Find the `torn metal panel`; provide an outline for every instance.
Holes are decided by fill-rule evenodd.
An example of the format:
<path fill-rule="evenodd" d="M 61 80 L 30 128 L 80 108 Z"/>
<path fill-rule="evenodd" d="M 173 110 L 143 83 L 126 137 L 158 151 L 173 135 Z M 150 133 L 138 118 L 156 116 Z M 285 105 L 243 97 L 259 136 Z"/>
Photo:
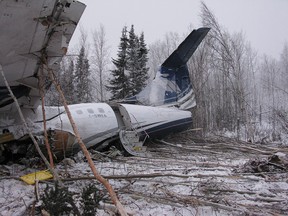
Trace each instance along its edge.
<path fill-rule="evenodd" d="M 76 151 L 76 149 L 80 149 L 79 148 L 77 143 L 75 143 L 76 139 L 74 135 L 65 131 L 55 130 L 53 131 L 48 131 L 48 135 L 49 139 L 48 140 L 51 146 L 52 150 L 54 154 L 60 156 L 70 154 Z"/>

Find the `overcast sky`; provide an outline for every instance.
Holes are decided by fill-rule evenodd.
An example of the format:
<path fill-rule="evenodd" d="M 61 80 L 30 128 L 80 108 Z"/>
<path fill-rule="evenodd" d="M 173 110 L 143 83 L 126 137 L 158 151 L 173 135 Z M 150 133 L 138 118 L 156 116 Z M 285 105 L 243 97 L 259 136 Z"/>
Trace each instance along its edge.
<path fill-rule="evenodd" d="M 104 25 L 108 42 L 111 47 L 112 55 L 117 51 L 120 39 L 122 29 L 125 24 L 129 28 L 133 23 L 136 34 L 140 34 L 143 30 L 147 45 L 165 37 L 165 33 L 172 32 L 177 32 L 179 35 L 188 34 L 188 30 L 191 25 L 195 28 L 201 27 L 199 14 L 201 9 L 201 0 L 124 0 L 107 0 L 103 1 L 97 0 L 79 0 L 87 5 L 86 8 L 71 42 L 72 47 L 79 42 L 79 25 L 89 33 L 98 28 L 100 24 Z M 288 0 L 203 0 L 219 21 L 219 23 L 231 32 L 243 32 L 247 40 L 251 42 L 252 47 L 256 49 L 259 54 L 268 54 L 278 59 L 285 43 L 288 43 Z"/>

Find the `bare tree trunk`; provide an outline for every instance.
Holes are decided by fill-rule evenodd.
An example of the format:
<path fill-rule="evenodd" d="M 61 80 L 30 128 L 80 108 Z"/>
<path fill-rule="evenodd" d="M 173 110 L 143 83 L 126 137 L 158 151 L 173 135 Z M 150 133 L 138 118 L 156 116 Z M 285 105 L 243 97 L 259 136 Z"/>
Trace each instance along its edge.
<path fill-rule="evenodd" d="M 253 114 L 253 108 L 249 106 L 252 104 L 249 100 L 255 91 L 253 79 L 255 55 L 249 45 L 246 41 L 242 33 L 232 34 L 232 35 L 221 26 L 214 15 L 202 1 L 201 17 L 203 25 L 207 27 L 212 27 L 206 39 L 210 55 L 208 56 L 207 60 L 209 61 L 210 77 L 208 85 L 212 86 L 212 93 L 210 98 L 206 98 L 207 101 L 211 101 L 212 109 L 214 113 L 213 123 L 218 126 L 218 129 L 227 129 L 232 130 L 239 129 L 238 118 L 240 119 L 241 127 L 244 123 L 246 127 L 253 116 L 249 116 L 249 111 Z"/>
<path fill-rule="evenodd" d="M 16 97 L 15 96 L 12 91 L 7 80 L 6 81 L 5 75 L 3 71 L 1 64 L 0 66 L 0 72 L 2 76 L 6 86 L 10 94 L 10 95 L 14 101 L 20 117 L 22 121 L 24 126 L 28 132 L 29 135 L 37 151 L 44 162 L 53 175 L 55 180 L 59 182 L 61 184 L 58 174 L 50 165 L 48 161 L 42 152 L 37 142 L 27 124 Z"/>
<path fill-rule="evenodd" d="M 39 81 L 39 90 L 41 98 L 42 108 L 43 120 L 44 138 L 47 151 L 48 154 L 51 167 L 54 168 L 53 156 L 52 155 L 50 147 L 48 140 L 48 137 L 46 125 L 46 120 L 45 105 L 44 92 L 43 71 L 43 67 L 42 67 L 40 72 Z"/>
<path fill-rule="evenodd" d="M 111 198 L 111 199 L 116 206 L 120 214 L 120 215 L 125 216 L 127 215 L 126 211 L 118 199 L 116 194 L 112 187 L 107 180 L 100 175 L 96 169 L 96 168 L 88 151 L 80 136 L 78 129 L 74 121 L 70 111 L 69 109 L 64 95 L 59 84 L 57 84 L 56 79 L 55 81 L 54 75 L 52 70 L 48 68 L 48 72 L 51 80 L 55 86 L 60 96 L 66 112 L 74 132 L 78 142 L 84 154 L 93 173 L 93 174 L 97 180 L 105 186 Z"/>
<path fill-rule="evenodd" d="M 93 44 L 94 46 L 92 52 L 93 50 L 93 57 L 94 61 L 95 73 L 93 76 L 93 80 L 94 79 L 97 86 L 100 86 L 98 90 L 95 86 L 97 93 L 97 100 L 102 102 L 106 100 L 104 97 L 105 85 L 105 76 L 104 76 L 107 71 L 107 67 L 109 63 L 109 48 L 107 45 L 105 29 L 103 25 L 101 24 L 98 29 L 93 32 Z M 98 94 L 100 94 L 100 97 L 98 97 Z"/>

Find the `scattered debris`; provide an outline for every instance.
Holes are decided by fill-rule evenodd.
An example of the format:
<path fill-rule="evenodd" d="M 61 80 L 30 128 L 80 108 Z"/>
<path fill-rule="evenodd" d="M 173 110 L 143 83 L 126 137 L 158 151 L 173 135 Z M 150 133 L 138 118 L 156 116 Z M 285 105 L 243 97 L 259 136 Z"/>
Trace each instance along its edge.
<path fill-rule="evenodd" d="M 53 178 L 53 176 L 49 170 L 42 170 L 44 171 L 39 171 L 25 175 L 20 177 L 20 179 L 24 181 L 25 182 L 30 185 L 35 184 L 36 180 L 41 181 L 41 180 L 45 180 Z"/>
<path fill-rule="evenodd" d="M 147 149 L 151 154 L 149 158 L 135 157 L 124 157 L 119 155 L 114 158 L 105 158 L 105 154 L 99 153 L 103 158 L 94 160 L 102 176 L 109 180 L 128 213 L 131 212 L 135 215 L 262 215 L 285 215 L 287 211 L 288 190 L 287 153 L 287 147 L 273 144 L 265 144 L 265 146 L 222 139 L 195 139 L 189 132 L 172 136 L 163 142 L 148 143 Z M 72 158 L 57 164 L 56 168 L 64 185 L 74 194 L 72 198 L 80 213 L 82 213 L 84 207 L 81 195 L 86 187 L 91 184 L 98 188 L 100 193 L 103 197 L 97 206 L 97 216 L 112 215 L 117 211 L 105 190 L 95 179 L 84 158 L 83 153 L 79 153 Z M 0 215 L 13 215 L 26 209 L 27 214 L 30 205 L 35 202 L 34 186 L 25 185 L 15 177 L 30 173 L 32 169 L 14 165 L 5 167 L 16 169 L 5 179 L 0 179 L 0 193 L 4 195 L 0 199 Z M 39 188 L 40 198 L 44 192 L 46 183 L 51 185 L 52 181 L 39 181 Z M 36 213 L 41 205 L 41 201 L 36 203 Z M 17 188 L 17 196 L 14 191 L 10 187 Z M 98 153 L 91 151 L 91 155 L 99 155 Z M 88 200 L 92 199 L 94 195 L 90 194 Z M 24 198 L 26 205 L 22 203 Z M 270 151 L 270 156 L 266 153 Z"/>
<path fill-rule="evenodd" d="M 249 159 L 243 166 L 238 169 L 235 170 L 236 173 L 254 173 L 273 172 L 279 172 L 288 171 L 288 155 L 280 152 L 277 152 L 277 153 L 265 158 L 261 158 Z"/>

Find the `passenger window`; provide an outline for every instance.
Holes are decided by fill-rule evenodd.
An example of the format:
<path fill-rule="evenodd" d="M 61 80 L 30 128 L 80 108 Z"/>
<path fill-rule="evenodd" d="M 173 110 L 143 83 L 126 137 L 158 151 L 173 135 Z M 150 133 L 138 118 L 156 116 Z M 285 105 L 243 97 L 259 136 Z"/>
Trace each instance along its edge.
<path fill-rule="evenodd" d="M 98 108 L 99 113 L 105 113 L 105 112 L 103 108 Z"/>
<path fill-rule="evenodd" d="M 81 110 L 76 110 L 76 113 L 79 114 L 83 114 L 83 111 Z"/>
<path fill-rule="evenodd" d="M 89 114 L 94 114 L 94 110 L 90 108 L 88 109 L 87 110 Z"/>

